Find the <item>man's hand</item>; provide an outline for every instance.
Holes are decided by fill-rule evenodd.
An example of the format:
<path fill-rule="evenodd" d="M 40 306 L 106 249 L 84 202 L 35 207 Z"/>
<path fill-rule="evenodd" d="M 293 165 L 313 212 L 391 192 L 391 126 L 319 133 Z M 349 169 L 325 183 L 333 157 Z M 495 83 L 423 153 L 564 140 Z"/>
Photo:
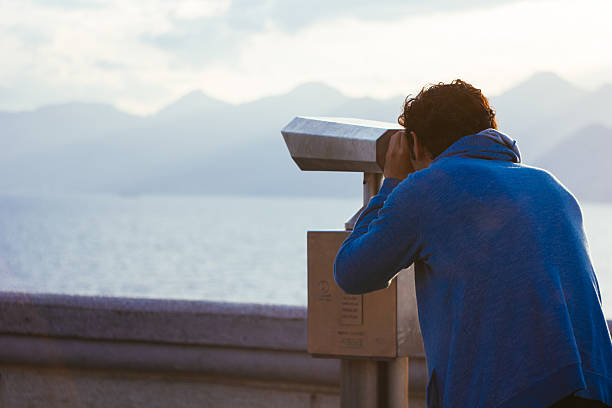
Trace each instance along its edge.
<path fill-rule="evenodd" d="M 391 135 L 391 136 L 385 158 L 384 170 L 383 173 L 385 178 L 397 178 L 402 180 L 406 178 L 408 174 L 414 172 L 414 170 L 410 156 L 410 148 L 405 131 L 401 130 Z"/>

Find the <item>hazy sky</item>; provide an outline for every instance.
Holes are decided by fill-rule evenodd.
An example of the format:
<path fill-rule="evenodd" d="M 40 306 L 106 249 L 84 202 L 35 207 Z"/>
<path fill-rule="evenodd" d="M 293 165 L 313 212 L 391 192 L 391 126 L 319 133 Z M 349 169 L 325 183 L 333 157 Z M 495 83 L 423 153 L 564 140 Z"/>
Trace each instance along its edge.
<path fill-rule="evenodd" d="M 42 104 L 75 100 L 108 102 L 130 112 L 150 113 L 191 90 L 199 89 L 216 98 L 236 103 L 287 91 L 301 83 L 312 81 L 324 82 L 351 96 L 387 97 L 414 92 L 427 83 L 463 78 L 482 88 L 486 94 L 493 95 L 538 71 L 552 71 L 583 87 L 592 88 L 612 80 L 612 2 L 608 0 L 558 1 L 531 1 L 391 0 L 387 1 L 301 0 L 0 0 L 0 109 L 13 110 L 36 107 Z"/>

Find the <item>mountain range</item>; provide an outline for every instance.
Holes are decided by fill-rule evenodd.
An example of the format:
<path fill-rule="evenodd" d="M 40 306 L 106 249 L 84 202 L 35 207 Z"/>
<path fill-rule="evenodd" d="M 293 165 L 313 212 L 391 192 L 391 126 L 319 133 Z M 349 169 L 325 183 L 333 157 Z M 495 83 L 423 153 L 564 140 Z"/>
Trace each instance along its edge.
<path fill-rule="evenodd" d="M 119 111 L 111 105 L 87 103 L 71 103 L 44 107 L 28 112 L 0 112 L 0 136 L 3 148 L 0 152 L 0 191 L 7 193 L 106 193 L 131 195 L 146 194 L 264 194 L 310 196 L 361 196 L 361 173 L 301 172 L 289 155 L 279 130 L 295 116 L 343 116 L 396 122 L 406 95 L 385 99 L 351 98 L 324 84 L 308 82 L 285 94 L 267 97 L 252 102 L 236 105 L 211 98 L 200 91 L 193 91 L 152 115 L 138 116 Z M 607 154 L 612 148 L 612 85 L 605 85 L 593 91 L 584 90 L 551 73 L 537 73 L 504 93 L 490 98 L 497 115 L 500 130 L 517 140 L 525 163 L 548 169 L 581 199 L 592 201 L 612 201 L 612 189 L 606 179 L 612 170 Z"/>

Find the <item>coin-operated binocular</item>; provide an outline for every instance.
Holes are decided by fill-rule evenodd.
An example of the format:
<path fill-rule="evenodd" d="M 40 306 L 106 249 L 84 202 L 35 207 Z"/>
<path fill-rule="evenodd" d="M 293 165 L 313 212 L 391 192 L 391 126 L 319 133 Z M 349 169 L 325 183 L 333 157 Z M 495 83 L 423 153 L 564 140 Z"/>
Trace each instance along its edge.
<path fill-rule="evenodd" d="M 389 123 L 347 118 L 295 117 L 281 132 L 292 157 L 302 171 L 340 171 L 363 172 L 363 207 L 345 223 L 345 230 L 307 231 L 308 306 L 308 352 L 317 357 L 391 359 L 399 357 L 423 355 L 423 345 L 419 326 L 414 285 L 413 266 L 399 273 L 388 288 L 361 295 L 345 294 L 334 281 L 333 266 L 336 255 L 342 243 L 349 235 L 360 213 L 381 186 L 385 156 L 391 135 L 402 127 Z"/>

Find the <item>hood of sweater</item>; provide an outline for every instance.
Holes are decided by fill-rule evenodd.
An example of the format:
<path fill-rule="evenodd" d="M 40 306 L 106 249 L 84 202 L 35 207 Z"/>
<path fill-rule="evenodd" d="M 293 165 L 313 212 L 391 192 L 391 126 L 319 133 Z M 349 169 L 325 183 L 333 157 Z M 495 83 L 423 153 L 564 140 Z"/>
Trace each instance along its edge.
<path fill-rule="evenodd" d="M 492 128 L 489 128 L 478 133 L 462 137 L 445 150 L 432 161 L 432 164 L 443 158 L 455 157 L 472 158 L 491 160 L 511 161 L 517 163 L 521 162 L 520 152 L 517 145 L 517 142 L 505 134 Z"/>

